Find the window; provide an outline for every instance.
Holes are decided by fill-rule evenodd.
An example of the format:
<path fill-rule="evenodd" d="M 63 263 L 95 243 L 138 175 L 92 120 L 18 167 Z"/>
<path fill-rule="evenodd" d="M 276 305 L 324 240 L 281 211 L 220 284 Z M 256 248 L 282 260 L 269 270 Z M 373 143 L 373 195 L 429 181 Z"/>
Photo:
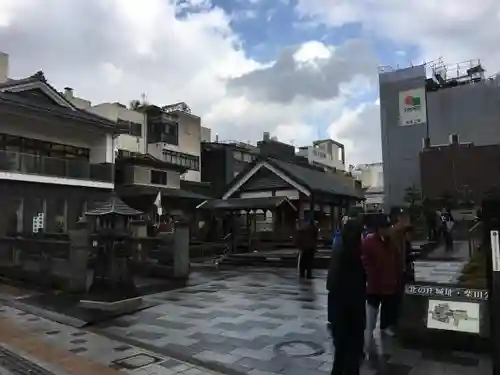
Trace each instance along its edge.
<path fill-rule="evenodd" d="M 151 182 L 152 184 L 161 185 L 167 185 L 167 173 L 163 171 L 152 170 L 151 173 Z"/>
<path fill-rule="evenodd" d="M 247 153 L 243 153 L 243 161 L 247 162 L 249 163 L 253 161 L 253 158 L 251 154 Z"/>
<path fill-rule="evenodd" d="M 187 168 L 190 170 L 199 170 L 199 157 L 197 156 L 187 154 L 168 150 L 163 150 L 163 156 L 165 161 L 174 164 L 182 166 Z"/>
<path fill-rule="evenodd" d="M 142 124 L 138 123 L 130 123 L 130 135 L 138 137 L 141 137 L 142 135 Z"/>

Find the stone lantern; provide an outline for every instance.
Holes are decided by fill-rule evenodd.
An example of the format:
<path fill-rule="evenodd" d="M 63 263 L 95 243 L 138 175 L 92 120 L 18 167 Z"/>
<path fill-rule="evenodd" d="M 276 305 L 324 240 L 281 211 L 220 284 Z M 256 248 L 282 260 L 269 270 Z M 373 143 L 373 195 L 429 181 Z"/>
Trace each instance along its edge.
<path fill-rule="evenodd" d="M 131 244 L 129 240 L 132 236 L 129 226 L 129 221 L 140 216 L 143 212 L 133 209 L 126 204 L 113 192 L 109 199 L 96 208 L 85 213 L 85 217 L 89 223 L 91 232 L 90 239 L 92 246 L 91 250 L 95 265 L 93 279 L 86 298 L 80 302 L 83 307 L 109 310 L 111 305 L 118 308 L 118 301 L 140 302 L 130 267 L 131 249 Z"/>

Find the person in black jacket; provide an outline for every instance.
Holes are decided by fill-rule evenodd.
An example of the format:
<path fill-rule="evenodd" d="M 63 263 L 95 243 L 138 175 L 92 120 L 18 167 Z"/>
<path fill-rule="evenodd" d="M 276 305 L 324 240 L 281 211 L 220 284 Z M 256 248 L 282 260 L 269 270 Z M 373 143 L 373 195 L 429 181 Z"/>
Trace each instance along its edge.
<path fill-rule="evenodd" d="M 332 257 L 327 279 L 328 301 L 328 323 L 335 350 L 335 355 L 331 375 L 358 375 L 363 357 L 364 333 L 366 317 L 365 313 L 366 289 L 366 279 L 361 257 L 361 245 L 362 227 L 360 223 L 354 220 L 350 220 L 344 226 L 341 232 L 340 239 L 333 247 Z"/>
<path fill-rule="evenodd" d="M 298 260 L 298 265 L 300 278 L 313 279 L 312 271 L 314 262 L 314 257 L 317 245 L 318 237 L 318 230 L 314 222 L 306 222 L 298 229 L 298 247 L 300 252 Z"/>

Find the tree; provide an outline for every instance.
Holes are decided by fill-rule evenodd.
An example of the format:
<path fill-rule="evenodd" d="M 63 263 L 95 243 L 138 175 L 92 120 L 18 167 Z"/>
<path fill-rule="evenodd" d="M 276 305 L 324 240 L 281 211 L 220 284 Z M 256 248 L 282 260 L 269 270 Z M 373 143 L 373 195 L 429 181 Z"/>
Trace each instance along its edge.
<path fill-rule="evenodd" d="M 131 100 L 129 104 L 129 109 L 137 111 L 142 112 L 150 105 L 147 101 L 146 99 L 146 95 L 143 93 L 142 95 L 141 93 L 141 98 L 140 100 L 134 99 L 136 100 Z"/>
<path fill-rule="evenodd" d="M 131 100 L 129 104 L 129 109 L 134 110 L 139 112 L 143 112 L 149 105 L 150 104 L 145 101 L 135 100 Z"/>
<path fill-rule="evenodd" d="M 414 184 L 405 189 L 405 193 L 404 200 L 407 205 L 410 217 L 412 222 L 414 223 L 418 222 L 421 218 L 422 214 L 422 197 L 421 192 Z"/>

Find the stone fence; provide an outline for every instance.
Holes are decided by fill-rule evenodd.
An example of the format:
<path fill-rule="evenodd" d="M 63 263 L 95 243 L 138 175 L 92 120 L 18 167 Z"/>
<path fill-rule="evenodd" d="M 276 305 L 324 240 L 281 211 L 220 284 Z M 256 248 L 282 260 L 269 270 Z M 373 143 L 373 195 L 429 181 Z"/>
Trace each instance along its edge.
<path fill-rule="evenodd" d="M 19 235 L 0 238 L 0 277 L 16 280 L 45 288 L 54 288 L 66 291 L 77 292 L 83 292 L 88 288 L 96 261 L 95 252 L 92 247 L 97 245 L 87 229 L 77 229 L 65 234 L 54 234 L 42 233 L 29 236 Z M 126 246 L 128 250 L 130 265 L 135 275 L 161 277 L 183 277 L 182 273 L 174 270 L 175 260 L 175 254 L 184 253 L 189 254 L 189 243 L 180 239 L 178 232 L 155 237 L 132 237 L 126 240 Z M 177 259 L 185 258 L 189 263 L 189 255 Z M 178 249 L 181 245 L 185 249 Z"/>

